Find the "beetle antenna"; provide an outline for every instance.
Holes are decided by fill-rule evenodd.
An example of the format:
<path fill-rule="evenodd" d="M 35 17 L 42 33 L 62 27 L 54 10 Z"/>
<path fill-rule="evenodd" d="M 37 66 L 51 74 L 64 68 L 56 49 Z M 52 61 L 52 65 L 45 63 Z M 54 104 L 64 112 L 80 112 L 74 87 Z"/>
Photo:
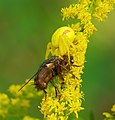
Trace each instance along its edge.
<path fill-rule="evenodd" d="M 23 87 L 27 85 L 32 79 L 34 76 L 35 78 L 36 73 L 37 75 L 38 73 L 37 71 L 26 83 L 22 85 L 20 89 L 19 88 L 18 92 L 23 89 Z"/>

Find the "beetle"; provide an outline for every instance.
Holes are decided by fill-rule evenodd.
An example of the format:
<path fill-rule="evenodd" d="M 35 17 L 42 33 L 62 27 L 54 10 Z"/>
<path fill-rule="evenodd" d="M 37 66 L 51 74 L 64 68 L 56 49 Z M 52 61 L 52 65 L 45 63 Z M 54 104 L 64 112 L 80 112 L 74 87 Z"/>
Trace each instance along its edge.
<path fill-rule="evenodd" d="M 33 77 L 34 79 L 34 84 L 36 89 L 37 87 L 37 90 L 44 90 L 42 91 L 46 92 L 45 90 L 47 87 L 48 83 L 52 81 L 52 80 L 58 76 L 62 79 L 63 79 L 62 72 L 64 71 L 68 71 L 68 70 L 70 66 L 68 63 L 68 57 L 65 55 L 61 58 L 57 56 L 53 56 L 48 59 L 45 60 L 41 65 L 38 71 L 24 84 L 18 91 L 19 91 L 32 80 Z"/>

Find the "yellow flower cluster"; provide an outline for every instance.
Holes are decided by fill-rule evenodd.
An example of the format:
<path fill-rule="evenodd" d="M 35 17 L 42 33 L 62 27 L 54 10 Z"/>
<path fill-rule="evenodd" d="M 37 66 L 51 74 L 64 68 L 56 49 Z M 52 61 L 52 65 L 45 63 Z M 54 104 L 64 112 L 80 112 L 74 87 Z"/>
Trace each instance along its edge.
<path fill-rule="evenodd" d="M 86 36 L 85 32 L 81 32 L 79 31 L 83 28 L 80 27 L 80 23 L 77 24 L 73 24 L 71 28 L 65 26 L 58 29 L 56 31 L 53 35 L 53 39 L 50 43 L 54 47 L 50 47 L 50 49 L 53 48 L 55 47 L 56 51 L 58 52 L 55 52 L 55 50 L 50 50 L 51 52 L 52 55 L 57 56 L 68 55 L 66 56 L 74 58 L 72 60 L 73 64 L 70 66 L 70 70 L 65 72 L 63 75 L 64 81 L 64 86 L 63 90 L 60 86 L 60 84 L 58 84 L 59 97 L 55 95 L 55 92 L 52 92 L 51 88 L 48 88 L 47 91 L 47 97 L 44 98 L 41 105 L 41 112 L 45 115 L 43 116 L 49 120 L 54 120 L 52 119 L 59 120 L 66 120 L 71 113 L 75 113 L 77 119 L 78 117 L 78 112 L 83 109 L 81 106 L 83 97 L 83 93 L 80 89 L 81 81 L 82 83 L 81 76 L 82 72 L 83 74 L 82 68 L 83 70 L 85 59 L 85 54 L 87 46 L 88 41 L 88 37 Z M 89 34 L 90 30 L 87 30 L 87 34 Z M 46 53 L 46 54 L 50 52 L 47 52 L 49 49 L 47 49 Z M 59 83 L 61 81 L 60 77 L 59 79 Z M 71 33 L 75 32 L 74 33 L 74 34 Z M 68 49 L 65 49 L 66 48 Z M 64 51 L 66 52 L 63 52 Z M 62 53 L 64 54 L 61 54 Z M 69 62 L 68 63 L 69 65 Z"/>
<path fill-rule="evenodd" d="M 51 54 L 55 56 L 55 55 L 61 57 L 62 55 L 66 55 L 73 58 L 72 61 L 72 65 L 70 65 L 70 69 L 69 71 L 65 71 L 63 75 L 64 81 L 64 88 L 61 88 L 60 81 L 62 81 L 59 77 L 58 82 L 60 83 L 56 86 L 58 86 L 59 96 L 58 95 L 56 96 L 55 92 L 49 88 L 47 88 L 47 96 L 42 100 L 41 107 L 41 112 L 45 115 L 43 116 L 49 120 L 66 120 L 71 113 L 75 113 L 77 119 L 78 117 L 78 113 L 79 111 L 84 109 L 85 108 L 81 107 L 83 97 L 83 93 L 80 89 L 81 83 L 82 82 L 81 78 L 81 74 L 83 73 L 82 69 L 84 68 L 85 56 L 88 40 L 87 36 L 83 33 L 84 32 L 77 31 L 81 29 L 79 25 L 77 24 L 71 26 L 75 29 L 65 26 L 60 28 L 54 33 L 53 38 L 56 38 L 56 45 L 58 40 L 57 52 L 54 51 L 56 50 L 51 51 Z M 54 44 L 54 43 L 52 43 L 52 47 Z M 64 43 L 62 47 L 61 44 Z M 68 48 L 65 50 L 66 46 Z M 73 33 L 74 30 L 74 34 L 70 34 Z M 46 53 L 50 53 L 48 52 L 46 51 Z M 69 39 L 72 38 L 73 40 Z M 65 54 L 60 54 L 63 53 Z M 61 34 L 60 32 L 61 30 Z M 54 42 L 54 40 L 52 41 Z M 60 46 L 61 48 L 60 50 Z M 68 53 L 69 51 L 69 55 Z M 79 29 L 76 29 L 77 28 Z M 69 32 L 71 33 L 68 33 Z M 63 34 L 64 33 L 66 34 Z M 63 52 L 64 51 L 66 52 Z M 68 63 L 69 65 L 69 62 Z"/>
<path fill-rule="evenodd" d="M 115 103 L 111 109 L 112 113 L 104 112 L 103 115 L 105 116 L 104 120 L 115 120 Z"/>
<path fill-rule="evenodd" d="M 103 21 L 106 17 L 107 19 L 107 15 L 113 8 L 114 3 L 115 5 L 115 0 L 99 0 L 96 5 L 97 5 L 95 9 L 95 13 L 92 15 L 100 21 Z"/>
<path fill-rule="evenodd" d="M 25 120 L 39 120 L 39 119 L 28 116 L 26 116 L 22 119 Z"/>
<path fill-rule="evenodd" d="M 111 111 L 115 113 L 115 103 L 111 109 Z"/>
<path fill-rule="evenodd" d="M 0 116 L 4 118 L 6 116 L 8 112 L 8 107 L 6 106 L 8 106 L 10 101 L 8 97 L 5 93 L 0 93 Z"/>
<path fill-rule="evenodd" d="M 69 19 L 70 18 L 75 19 L 77 16 L 77 19 L 81 20 L 81 24 L 84 24 L 91 20 L 91 13 L 89 13 L 88 8 L 89 7 L 85 5 L 89 5 L 87 4 L 71 4 L 73 5 L 68 6 L 70 7 L 62 8 L 61 13 L 62 11 L 63 21 L 65 19 Z"/>
<path fill-rule="evenodd" d="M 6 94 L 4 93 L 0 93 L 0 119 L 9 119 L 9 116 L 13 116 L 11 117 L 15 116 L 18 120 L 18 117 L 24 117 L 21 119 L 26 120 L 39 120 L 28 116 L 24 116 L 27 114 L 28 110 L 31 105 L 30 104 L 30 99 L 40 96 L 40 94 L 41 93 L 37 92 L 29 86 L 25 86 L 23 90 L 22 88 L 22 90 L 18 92 L 19 88 L 20 90 L 21 85 L 11 85 L 8 90 L 9 90 L 10 94 L 11 94 L 10 97 Z"/>
<path fill-rule="evenodd" d="M 74 112 L 77 119 L 78 117 L 78 113 L 79 111 L 85 109 L 82 106 L 83 93 L 80 89 L 81 83 L 82 82 L 81 75 L 83 72 L 84 65 L 85 61 L 85 55 L 87 47 L 88 42 L 90 37 L 94 32 L 96 29 L 93 23 L 92 22 L 92 18 L 95 17 L 100 20 L 103 20 L 107 14 L 111 11 L 115 2 L 115 0 L 92 0 L 94 1 L 88 0 L 79 0 L 79 4 L 72 4 L 67 7 L 61 9 L 62 19 L 63 20 L 67 20 L 70 18 L 74 19 L 78 19 L 78 22 L 74 24 L 67 26 L 62 27 L 57 29 L 54 33 L 52 37 L 51 42 L 48 43 L 46 53 L 46 60 L 48 57 L 50 53 L 52 56 L 57 56 L 61 58 L 63 58 L 63 54 L 64 55 L 68 56 L 69 61 L 68 62 L 69 65 L 72 56 L 72 65 L 70 65 L 70 69 L 67 71 L 63 72 L 64 84 L 61 84 L 62 79 L 58 78 L 58 84 L 56 81 L 57 90 L 52 89 L 51 86 L 47 88 L 47 94 L 43 99 L 41 105 L 41 111 L 44 115 L 44 117 L 48 120 L 67 120 L 69 115 Z"/>
<path fill-rule="evenodd" d="M 78 32 L 83 31 L 84 35 L 87 35 L 85 36 L 90 37 L 96 29 L 94 25 L 91 20 L 92 20 L 92 15 L 89 10 L 91 8 L 87 7 L 92 3 L 88 0 L 80 0 L 80 3 L 79 4 L 75 4 L 68 6 L 70 7 L 62 8 L 61 12 L 63 17 L 63 21 L 64 19 L 75 18 L 76 18 L 80 20 L 80 22 L 76 24 L 72 24 L 72 26 L 71 26 L 76 33 L 76 31 Z"/>

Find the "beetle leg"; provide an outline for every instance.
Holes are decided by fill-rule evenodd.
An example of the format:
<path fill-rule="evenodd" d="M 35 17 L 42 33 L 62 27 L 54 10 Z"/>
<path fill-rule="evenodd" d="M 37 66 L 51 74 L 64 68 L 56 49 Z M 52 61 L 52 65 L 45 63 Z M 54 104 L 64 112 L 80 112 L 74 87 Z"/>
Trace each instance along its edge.
<path fill-rule="evenodd" d="M 47 97 L 47 91 L 45 89 L 43 90 L 45 94 L 45 101 Z"/>
<path fill-rule="evenodd" d="M 59 90 L 57 85 L 52 81 L 50 81 L 54 88 L 55 88 L 55 93 L 57 98 L 59 95 Z"/>
<path fill-rule="evenodd" d="M 61 67 L 63 67 L 61 68 L 67 72 L 71 73 L 72 75 L 78 79 L 79 79 L 79 78 L 75 76 L 72 72 L 73 71 L 69 71 L 69 69 L 68 69 L 62 65 L 60 64 L 58 65 Z M 82 65 L 79 66 L 75 65 L 77 67 L 81 67 Z M 60 75 L 62 73 L 58 73 L 60 77 Z M 73 64 L 72 66 L 74 66 Z"/>
<path fill-rule="evenodd" d="M 60 67 L 62 66 L 58 67 L 57 71 L 58 73 L 58 75 L 61 80 L 59 80 L 60 86 L 61 84 L 61 89 L 63 89 L 64 81 L 64 79 L 62 73 L 60 71 L 61 68 Z M 60 65 L 60 64 L 59 63 L 59 65 Z"/>

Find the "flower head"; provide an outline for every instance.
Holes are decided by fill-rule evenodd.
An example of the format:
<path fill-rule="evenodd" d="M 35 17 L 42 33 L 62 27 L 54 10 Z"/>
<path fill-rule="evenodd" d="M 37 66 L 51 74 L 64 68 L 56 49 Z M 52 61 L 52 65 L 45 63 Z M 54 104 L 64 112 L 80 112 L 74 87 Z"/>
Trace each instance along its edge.
<path fill-rule="evenodd" d="M 8 105 L 10 101 L 7 94 L 3 93 L 0 93 L 0 105 L 7 106 Z"/>
<path fill-rule="evenodd" d="M 97 5 L 95 9 L 95 14 L 94 12 L 93 16 L 100 21 L 103 21 L 106 17 L 107 19 L 107 15 L 113 8 L 114 3 L 115 5 L 115 0 L 102 0 L 104 1 L 100 1 L 99 4 L 97 1 Z"/>
<path fill-rule="evenodd" d="M 8 94 L 3 93 L 0 93 L 0 117 L 5 118 L 5 117 L 8 113 L 8 108 L 10 101 L 10 100 L 7 95 Z"/>
<path fill-rule="evenodd" d="M 115 120 L 115 104 L 114 104 L 111 109 L 111 112 L 113 113 L 103 112 L 104 118 L 105 116 L 104 120 Z"/>
<path fill-rule="evenodd" d="M 111 109 L 111 111 L 115 113 L 115 104 L 114 104 Z"/>
<path fill-rule="evenodd" d="M 28 116 L 26 116 L 22 119 L 25 120 L 39 120 L 39 119 Z"/>

